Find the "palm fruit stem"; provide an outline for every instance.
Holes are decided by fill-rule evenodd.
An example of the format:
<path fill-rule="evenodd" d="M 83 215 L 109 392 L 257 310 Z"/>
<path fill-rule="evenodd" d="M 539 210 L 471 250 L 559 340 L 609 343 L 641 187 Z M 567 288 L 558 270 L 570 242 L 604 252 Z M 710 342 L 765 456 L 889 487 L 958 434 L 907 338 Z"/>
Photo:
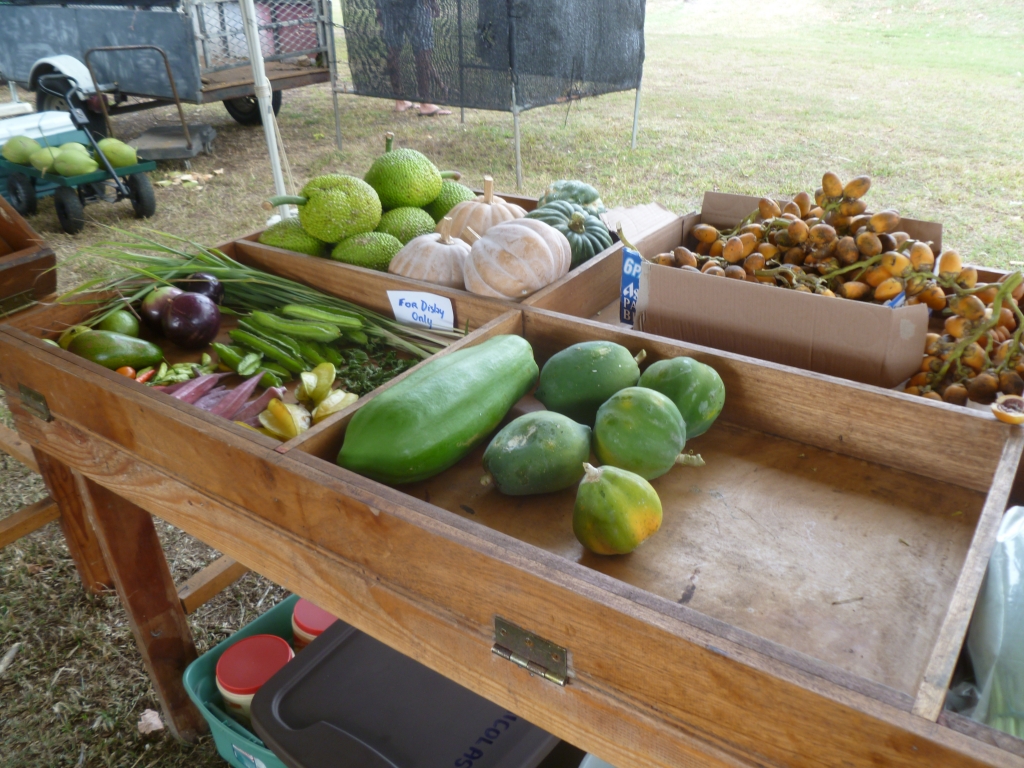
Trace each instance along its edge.
<path fill-rule="evenodd" d="M 295 196 L 283 195 L 281 196 L 276 196 L 269 199 L 268 202 L 272 207 L 276 207 L 284 205 L 295 205 L 302 206 L 308 202 L 308 198 L 300 196 Z"/>

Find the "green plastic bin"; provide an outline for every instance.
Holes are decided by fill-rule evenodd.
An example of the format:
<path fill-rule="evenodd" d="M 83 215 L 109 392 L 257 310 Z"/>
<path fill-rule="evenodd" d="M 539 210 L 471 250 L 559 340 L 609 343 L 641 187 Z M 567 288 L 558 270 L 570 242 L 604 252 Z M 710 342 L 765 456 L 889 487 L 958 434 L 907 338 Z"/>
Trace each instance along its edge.
<path fill-rule="evenodd" d="M 299 599 L 296 594 L 288 598 L 198 658 L 187 667 L 183 677 L 184 685 L 190 697 L 208 722 L 219 754 L 223 759 L 236 768 L 288 768 L 263 743 L 254 733 L 226 713 L 222 706 L 222 698 L 217 688 L 215 670 L 219 658 L 230 646 L 247 637 L 258 634 L 272 634 L 293 642 L 293 633 L 291 619 L 294 606 Z"/>

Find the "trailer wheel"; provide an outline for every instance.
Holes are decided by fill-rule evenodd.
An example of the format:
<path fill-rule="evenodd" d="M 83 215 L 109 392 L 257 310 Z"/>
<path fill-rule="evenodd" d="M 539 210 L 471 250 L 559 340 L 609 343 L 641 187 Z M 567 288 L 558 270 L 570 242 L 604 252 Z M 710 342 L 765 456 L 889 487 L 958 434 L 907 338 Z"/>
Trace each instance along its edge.
<path fill-rule="evenodd" d="M 234 99 L 227 99 L 223 101 L 223 105 L 233 119 L 241 125 L 252 126 L 262 125 L 262 119 L 257 98 L 253 95 Z M 282 91 L 273 91 L 271 104 L 275 116 L 279 113 L 282 101 Z"/>
<path fill-rule="evenodd" d="M 7 184 L 8 195 L 12 206 L 20 215 L 25 216 L 36 213 L 37 207 L 37 197 L 35 192 L 34 183 L 31 178 L 19 172 L 15 172 L 8 177 Z"/>
<path fill-rule="evenodd" d="M 55 209 L 62 229 L 68 234 L 77 234 L 85 227 L 84 208 L 76 191 L 69 187 L 60 187 L 55 190 L 54 197 Z"/>
<path fill-rule="evenodd" d="M 70 108 L 65 98 L 48 93 L 40 87 L 36 90 L 36 112 L 53 111 L 69 112 Z M 91 110 L 83 101 L 74 98 L 75 105 L 82 108 L 89 120 L 88 131 L 101 138 L 107 135 L 106 123 L 102 113 Z M 52 86 L 54 90 L 65 92 L 69 86 L 68 81 L 63 79 L 59 81 L 54 80 Z"/>
<path fill-rule="evenodd" d="M 154 189 L 148 177 L 142 173 L 129 176 L 126 181 L 130 194 L 129 198 L 135 213 L 136 218 L 151 218 L 156 212 L 156 203 Z"/>

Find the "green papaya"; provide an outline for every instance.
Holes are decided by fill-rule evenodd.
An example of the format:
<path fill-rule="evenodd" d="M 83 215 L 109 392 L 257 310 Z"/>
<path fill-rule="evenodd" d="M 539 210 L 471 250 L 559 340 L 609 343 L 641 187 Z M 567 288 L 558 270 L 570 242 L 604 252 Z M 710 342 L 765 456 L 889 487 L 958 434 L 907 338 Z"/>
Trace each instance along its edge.
<path fill-rule="evenodd" d="M 112 370 L 125 366 L 140 369 L 157 365 L 165 358 L 160 347 L 148 341 L 112 331 L 91 330 L 74 335 L 66 349 L 71 352 Z"/>
<path fill-rule="evenodd" d="M 592 341 L 575 344 L 557 353 L 546 362 L 541 372 L 539 385 L 535 395 L 548 409 L 565 415 L 580 423 L 593 427 L 598 409 L 607 399 L 620 390 L 635 385 L 640 377 L 638 362 L 624 346 L 608 341 Z M 645 353 L 641 352 L 638 357 L 642 360 Z"/>
<path fill-rule="evenodd" d="M 590 551 L 602 555 L 625 554 L 631 552 L 660 528 L 663 516 L 662 504 L 655 490 L 648 481 L 634 473 L 611 466 L 597 468 L 584 463 L 585 476 L 579 486 L 573 513 L 573 531 L 580 543 Z"/>
<path fill-rule="evenodd" d="M 483 464 L 500 493 L 511 495 L 525 495 L 555 492 L 576 485 L 584 475 L 583 464 L 590 456 L 591 429 L 574 421 L 566 416 L 550 411 L 536 411 L 519 417 L 503 428 L 490 443 L 483 456 Z"/>
<path fill-rule="evenodd" d="M 691 439 L 706 432 L 714 422 L 723 409 L 726 395 L 724 383 L 715 369 L 688 357 L 677 357 L 672 359 L 658 361 L 649 366 L 640 377 L 638 386 L 655 390 L 669 397 L 680 411 L 686 426 L 686 437 Z"/>
<path fill-rule="evenodd" d="M 635 473 L 648 480 L 658 477 L 668 472 L 678 460 L 686 440 L 685 424 L 677 407 L 668 397 L 654 390 L 640 387 L 628 387 L 618 392 L 606 401 L 598 411 L 594 431 L 594 451 L 600 461 Z"/>
<path fill-rule="evenodd" d="M 348 426 L 337 462 L 340 466 L 384 483 L 399 484 L 419 481 L 436 475 L 458 462 L 484 440 L 499 424 L 507 412 L 535 383 L 538 371 L 530 344 L 520 336 L 502 334 L 474 346 L 461 349 L 429 362 L 398 383 L 382 392 L 356 412 Z"/>

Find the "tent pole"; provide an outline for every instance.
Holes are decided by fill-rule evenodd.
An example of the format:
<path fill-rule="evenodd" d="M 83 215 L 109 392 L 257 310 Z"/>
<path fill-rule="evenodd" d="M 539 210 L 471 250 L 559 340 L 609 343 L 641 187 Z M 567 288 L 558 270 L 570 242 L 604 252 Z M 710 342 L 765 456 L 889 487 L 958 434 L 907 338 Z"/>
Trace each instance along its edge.
<path fill-rule="evenodd" d="M 338 94 L 338 72 L 336 48 L 335 31 L 333 20 L 333 0 L 325 0 L 323 6 L 326 10 L 327 16 L 326 32 L 327 38 L 326 42 L 330 64 L 330 70 L 336 137 L 336 145 L 339 152 L 343 150 L 342 143 L 341 121 Z"/>
<path fill-rule="evenodd" d="M 636 92 L 633 122 L 631 145 L 631 149 L 636 149 L 637 145 L 638 124 L 641 99 L 641 90 L 642 80 L 637 84 Z"/>
<path fill-rule="evenodd" d="M 276 195 L 281 196 L 287 194 L 278 151 L 274 116 L 271 103 L 272 93 L 270 82 L 266 76 L 260 42 L 259 32 L 253 0 L 240 0 L 239 5 L 253 72 L 255 94 L 258 100 L 262 122 L 269 153 Z M 290 216 L 289 206 L 279 206 L 278 211 L 283 219 Z"/>

